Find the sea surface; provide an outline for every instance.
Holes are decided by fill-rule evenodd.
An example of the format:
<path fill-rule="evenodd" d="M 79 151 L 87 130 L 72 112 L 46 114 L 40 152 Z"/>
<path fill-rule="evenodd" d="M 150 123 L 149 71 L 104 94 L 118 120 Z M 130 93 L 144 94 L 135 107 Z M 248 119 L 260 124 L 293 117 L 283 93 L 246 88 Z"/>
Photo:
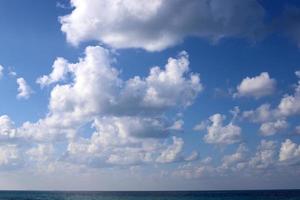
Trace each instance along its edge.
<path fill-rule="evenodd" d="M 300 200 L 300 190 L 261 190 L 259 191 L 220 191 L 178 192 L 111 192 L 58 192 L 28 191 L 0 191 L 0 200 Z"/>

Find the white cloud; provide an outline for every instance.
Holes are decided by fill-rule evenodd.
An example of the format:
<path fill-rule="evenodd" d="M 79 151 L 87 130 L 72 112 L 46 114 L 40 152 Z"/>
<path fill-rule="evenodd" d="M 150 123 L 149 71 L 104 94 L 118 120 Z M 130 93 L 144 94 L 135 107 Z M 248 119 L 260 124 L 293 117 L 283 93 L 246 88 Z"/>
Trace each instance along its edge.
<path fill-rule="evenodd" d="M 157 162 L 164 163 L 168 163 L 176 161 L 180 159 L 180 154 L 183 148 L 184 143 L 183 139 L 179 138 L 173 137 L 173 144 L 171 145 L 161 153 L 161 155 L 157 158 Z"/>
<path fill-rule="evenodd" d="M 201 1 L 195 0 L 186 1 L 182 0 L 170 1 L 156 0 L 150 2 L 146 0 L 112 0 L 88 0 L 84 1 L 76 0 L 70 0 L 74 9 L 71 14 L 61 17 L 60 20 L 62 25 L 61 29 L 66 35 L 69 42 L 75 45 L 83 41 L 93 40 L 97 40 L 115 48 L 142 48 L 151 51 L 158 51 L 177 44 L 183 41 L 185 37 L 190 36 L 204 37 L 217 42 L 220 38 L 235 36 L 240 37 L 255 38 L 262 34 L 264 27 L 263 23 L 264 13 L 264 9 L 260 4 L 253 0 L 245 0 L 242 2 L 238 0 L 230 0 L 225 2 L 218 0 Z"/>
<path fill-rule="evenodd" d="M 278 110 L 280 114 L 284 116 L 288 116 L 295 115 L 300 113 L 300 85 L 298 86 L 299 90 L 293 95 L 288 95 L 282 98 L 280 103 L 278 106 Z"/>
<path fill-rule="evenodd" d="M 272 141 L 270 141 L 262 140 L 260 144 L 257 149 L 257 151 L 254 157 L 250 159 L 249 164 L 252 168 L 261 169 L 265 169 L 270 167 L 275 164 L 276 164 L 277 157 L 276 146 L 276 142 Z"/>
<path fill-rule="evenodd" d="M 261 97 L 270 95 L 274 93 L 276 85 L 276 83 L 275 79 L 270 78 L 269 74 L 266 72 L 262 72 L 259 76 L 253 77 L 252 78 L 248 77 L 242 80 L 242 81 L 237 87 L 237 93 L 234 94 L 234 96 L 241 97 L 245 96 L 246 97 L 250 97 L 261 98 Z"/>
<path fill-rule="evenodd" d="M 33 91 L 29 85 L 27 83 L 24 78 L 21 77 L 17 79 L 18 89 L 17 99 L 18 98 L 22 99 L 20 98 L 28 99 L 33 92 Z"/>
<path fill-rule="evenodd" d="M 201 131 L 205 130 L 209 122 L 207 121 L 201 121 L 201 122 L 195 125 L 193 129 L 193 130 L 197 131 Z"/>
<path fill-rule="evenodd" d="M 279 161 L 283 161 L 300 160 L 300 145 L 298 145 L 294 143 L 289 139 L 286 139 L 281 145 L 279 157 Z"/>
<path fill-rule="evenodd" d="M 37 79 L 37 83 L 41 85 L 41 87 L 43 87 L 57 82 L 65 79 L 67 74 L 69 71 L 67 60 L 66 60 L 63 58 L 57 58 L 52 66 L 53 70 L 49 76 L 47 76 L 45 75 Z"/>
<path fill-rule="evenodd" d="M 154 162 L 170 162 L 184 160 L 185 155 L 178 156 L 182 150 L 181 138 L 176 137 L 171 145 L 169 141 L 170 137 L 174 132 L 182 131 L 183 120 L 169 120 L 166 115 L 169 110 L 175 111 L 186 107 L 192 104 L 194 100 L 202 89 L 199 75 L 189 72 L 189 61 L 187 52 L 182 52 L 175 58 L 169 58 L 167 64 L 162 68 L 155 66 L 150 69 L 150 74 L 146 77 L 136 76 L 127 80 L 122 80 L 119 76 L 120 72 L 112 66 L 114 60 L 107 49 L 98 46 L 96 47 L 86 47 L 85 58 L 80 58 L 78 63 L 71 63 L 60 57 L 54 62 L 52 72 L 37 79 L 41 86 L 45 86 L 56 83 L 50 94 L 49 111 L 46 117 L 34 123 L 26 122 L 17 130 L 20 134 L 38 141 L 46 141 L 67 139 L 69 144 L 66 152 L 62 159 L 67 162 L 78 163 L 85 165 L 96 166 L 119 165 L 130 165 Z M 80 127 L 90 123 L 94 124 L 91 128 L 92 134 L 87 138 L 81 136 Z"/>
<path fill-rule="evenodd" d="M 296 84 L 293 94 L 285 94 L 281 99 L 278 105 L 273 108 L 272 109 L 270 104 L 264 104 L 258 107 L 257 109 L 253 110 L 244 111 L 242 117 L 256 123 L 261 123 L 260 130 L 263 135 L 272 135 L 286 128 L 288 124 L 288 118 L 300 114 L 300 81 Z M 294 73 L 297 75 L 297 72 Z"/>
<path fill-rule="evenodd" d="M 3 76 L 3 72 L 4 68 L 1 64 L 0 66 L 0 80 Z"/>
<path fill-rule="evenodd" d="M 183 129 L 184 121 L 182 120 L 179 120 L 175 121 L 169 128 L 168 126 L 168 130 L 182 131 Z"/>
<path fill-rule="evenodd" d="M 226 117 L 220 114 L 213 114 L 209 119 L 211 123 L 211 124 L 207 126 L 207 133 L 203 138 L 206 143 L 215 144 L 232 144 L 240 141 L 241 133 L 241 129 L 240 127 L 235 125 L 231 122 L 228 124 L 223 126 L 223 122 L 225 118 Z"/>
<path fill-rule="evenodd" d="M 266 122 L 262 124 L 261 123 L 260 130 L 261 134 L 265 136 L 269 136 L 273 135 L 282 130 L 286 128 L 287 128 L 288 124 L 285 120 L 278 120 L 274 122 Z"/>
<path fill-rule="evenodd" d="M 222 160 L 222 164 L 220 168 L 222 170 L 229 170 L 227 169 L 235 170 L 239 170 L 246 167 L 248 162 L 248 155 L 249 151 L 245 144 L 240 144 L 238 148 L 234 154 L 224 156 Z"/>
<path fill-rule="evenodd" d="M 198 159 L 199 155 L 197 151 L 192 151 L 192 153 L 183 160 L 188 161 L 190 161 L 188 162 L 194 161 Z"/>
<path fill-rule="evenodd" d="M 0 137 L 3 141 L 3 139 L 15 138 L 16 136 L 17 131 L 16 130 L 13 126 L 14 124 L 11 120 L 7 115 L 3 115 L 1 116 L 0 117 Z"/>
<path fill-rule="evenodd" d="M 52 155 L 54 151 L 54 148 L 52 144 L 37 144 L 37 145 L 31 148 L 27 151 L 26 150 L 26 155 L 29 156 L 30 159 L 34 161 L 44 162 L 50 160 Z"/>
<path fill-rule="evenodd" d="M 10 169 L 14 169 L 19 167 L 22 163 L 22 157 L 20 154 L 20 152 L 17 146 L 13 144 L 1 144 L 0 147 L 0 168 L 3 169 L 3 168 Z"/>
<path fill-rule="evenodd" d="M 254 110 L 244 111 L 243 114 L 243 118 L 248 119 L 253 122 L 267 122 L 271 120 L 275 117 L 277 117 L 274 114 L 270 104 L 264 104 L 258 107 L 258 108 Z"/>
<path fill-rule="evenodd" d="M 170 58 L 164 69 L 157 67 L 151 68 L 149 76 L 144 78 L 137 76 L 126 81 L 119 79 L 119 71 L 111 66 L 112 60 L 108 51 L 100 47 L 86 47 L 86 57 L 75 64 L 67 63 L 63 62 L 64 73 L 56 73 L 52 72 L 49 76 L 44 76 L 37 81 L 46 80 L 57 81 L 65 78 L 67 70 L 72 82 L 68 84 L 59 84 L 55 86 L 51 92 L 50 102 L 49 106 L 52 120 L 59 119 L 58 123 L 66 125 L 84 119 L 90 120 L 90 117 L 107 114 L 120 115 L 129 115 L 144 114 L 148 115 L 159 114 L 173 107 L 185 107 L 191 104 L 202 89 L 199 76 L 198 74 L 189 73 L 189 62 L 187 53 L 183 52 L 179 54 L 178 58 Z M 58 66 L 59 60 L 54 63 L 53 71 L 57 71 Z M 52 74 L 58 74 L 56 77 Z"/>
<path fill-rule="evenodd" d="M 179 166 L 173 173 L 174 176 L 184 177 L 188 179 L 202 178 L 206 176 L 207 177 L 215 175 L 216 170 L 211 164 L 212 158 L 210 157 L 208 157 L 200 161 L 200 163 L 193 164 L 190 162 Z"/>
<path fill-rule="evenodd" d="M 295 90 L 293 95 L 288 95 L 286 94 L 281 100 L 279 104 L 277 109 L 280 115 L 287 117 L 292 115 L 299 114 L 300 112 L 300 80 L 298 80 L 298 84 L 296 85 Z M 298 77 L 297 72 L 295 72 L 295 73 Z M 298 78 L 300 78 L 299 76 Z"/>

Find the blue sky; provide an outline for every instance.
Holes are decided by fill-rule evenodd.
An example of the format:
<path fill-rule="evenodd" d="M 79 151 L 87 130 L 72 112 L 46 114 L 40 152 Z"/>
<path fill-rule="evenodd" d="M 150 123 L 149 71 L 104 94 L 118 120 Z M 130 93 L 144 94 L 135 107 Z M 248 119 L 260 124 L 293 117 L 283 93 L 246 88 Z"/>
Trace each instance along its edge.
<path fill-rule="evenodd" d="M 35 0 L 19 1 L 0 1 L 0 64 L 3 68 L 0 83 L 0 163 L 0 189 L 66 189 L 99 190 L 177 190 L 298 188 L 300 171 L 300 70 L 300 37 L 300 6 L 298 1 L 243 1 L 231 0 L 225 5 L 221 0 L 199 1 L 121 1 L 91 0 L 51 1 L 43 2 Z"/>

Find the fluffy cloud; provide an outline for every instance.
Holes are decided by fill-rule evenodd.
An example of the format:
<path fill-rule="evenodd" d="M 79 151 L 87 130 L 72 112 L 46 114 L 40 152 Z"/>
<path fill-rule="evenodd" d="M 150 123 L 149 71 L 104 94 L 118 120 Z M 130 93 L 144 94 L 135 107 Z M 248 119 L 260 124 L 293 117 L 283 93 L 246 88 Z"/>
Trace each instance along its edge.
<path fill-rule="evenodd" d="M 271 120 L 275 117 L 273 114 L 273 110 L 271 109 L 271 105 L 269 104 L 264 104 L 260 106 L 257 109 L 253 110 L 244 111 L 242 115 L 243 115 L 243 118 L 247 119 L 253 122 L 267 122 Z"/>
<path fill-rule="evenodd" d="M 16 132 L 17 133 L 16 129 L 14 129 L 14 125 L 10 118 L 6 115 L 2 115 L 1 117 L 0 115 L 0 136 L 1 140 L 4 140 L 8 139 L 17 137 L 16 136 Z"/>
<path fill-rule="evenodd" d="M 246 144 L 240 144 L 238 148 L 234 154 L 224 156 L 222 160 L 222 164 L 220 168 L 222 170 L 229 170 L 227 169 L 234 170 L 240 170 L 246 167 L 247 166 L 248 158 L 248 151 L 249 151 L 245 145 Z"/>
<path fill-rule="evenodd" d="M 288 124 L 285 120 L 278 120 L 274 122 L 267 122 L 263 123 L 260 127 L 260 131 L 262 135 L 267 136 L 273 135 L 278 132 L 286 128 L 287 128 Z"/>
<path fill-rule="evenodd" d="M 300 145 L 298 145 L 294 143 L 289 139 L 286 139 L 281 145 L 279 157 L 279 160 L 282 161 L 300 160 Z"/>
<path fill-rule="evenodd" d="M 187 52 L 181 52 L 177 58 L 170 58 L 164 69 L 157 67 L 151 68 L 149 76 L 145 78 L 137 76 L 126 81 L 120 79 L 118 70 L 111 66 L 111 59 L 108 51 L 100 47 L 87 47 L 86 52 L 86 57 L 78 63 L 74 64 L 67 63 L 61 58 L 54 63 L 53 72 L 48 76 L 43 76 L 37 80 L 43 85 L 50 80 L 51 83 L 62 80 L 66 77 L 74 77 L 73 82 L 69 84 L 59 84 L 54 87 L 51 93 L 49 106 L 52 120 L 58 118 L 66 120 L 58 122 L 68 125 L 84 119 L 90 120 L 92 116 L 101 115 L 135 115 L 139 114 L 146 115 L 152 115 L 159 114 L 173 107 L 185 107 L 190 105 L 202 88 L 198 74 L 189 73 L 189 64 Z M 63 68 L 62 73 L 56 72 Z"/>
<path fill-rule="evenodd" d="M 158 51 L 177 44 L 183 41 L 185 37 L 192 36 L 203 37 L 215 41 L 225 37 L 235 36 L 240 37 L 254 38 L 260 35 L 264 28 L 263 20 L 264 16 L 264 9 L 256 0 L 246 0 L 242 2 L 238 0 L 232 0 L 224 2 L 219 0 L 200 1 L 196 0 L 186 1 L 181 0 L 169 1 L 157 0 L 153 1 L 139 0 L 134 1 L 130 0 L 121 1 L 119 0 L 89 0 L 85 1 L 75 0 L 70 0 L 74 9 L 71 14 L 61 17 L 60 20 L 62 25 L 61 29 L 66 35 L 69 42 L 75 45 L 83 41 L 96 40 L 106 44 L 115 48 L 142 48 L 151 51 Z"/>
<path fill-rule="evenodd" d="M 67 60 L 66 60 L 63 58 L 57 58 L 52 66 L 53 69 L 50 75 L 49 76 L 45 75 L 37 79 L 37 83 L 42 87 L 52 84 L 65 79 L 69 70 Z"/>
<path fill-rule="evenodd" d="M 240 97 L 244 96 L 249 97 L 253 97 L 258 98 L 269 95 L 273 94 L 273 93 L 275 90 L 276 81 L 274 79 L 270 78 L 269 74 L 267 72 L 263 72 L 258 76 L 250 78 L 251 77 L 247 77 L 244 79 L 242 81 L 237 87 L 237 93 L 234 94 L 234 96 Z"/>
<path fill-rule="evenodd" d="M 211 123 L 207 126 L 207 133 L 203 138 L 206 143 L 215 144 L 232 144 L 240 141 L 241 132 L 241 128 L 240 127 L 235 125 L 231 122 L 225 126 L 224 127 L 223 122 L 225 118 L 226 117 L 220 114 L 213 114 L 209 119 Z"/>
<path fill-rule="evenodd" d="M 261 169 L 265 169 L 275 164 L 276 164 L 277 157 L 276 146 L 276 142 L 272 141 L 270 141 L 262 140 L 260 144 L 257 149 L 257 151 L 254 157 L 249 161 L 249 165 L 254 168 Z"/>
<path fill-rule="evenodd" d="M 189 63 L 188 54 L 183 51 L 175 58 L 169 58 L 167 63 L 163 68 L 156 66 L 151 68 L 148 77 L 136 76 L 127 80 L 122 80 L 119 76 L 120 72 L 112 66 L 114 60 L 107 49 L 98 46 L 96 47 L 86 47 L 85 58 L 80 58 L 78 63 L 70 63 L 63 58 L 57 58 L 52 67 L 52 73 L 42 76 L 36 80 L 43 87 L 56 84 L 51 91 L 49 103 L 49 112 L 46 117 L 34 123 L 26 122 L 16 130 L 21 136 L 41 142 L 50 141 L 68 140 L 68 146 L 65 153 L 61 159 L 68 162 L 78 163 L 91 166 L 128 165 L 155 162 L 164 163 L 185 160 L 185 156 L 181 154 L 183 147 L 183 139 L 174 136 L 171 142 L 169 136 L 178 131 L 182 131 L 183 120 L 174 121 L 166 117 L 168 111 L 182 110 L 192 104 L 194 100 L 202 89 L 199 75 L 189 72 Z M 86 133 L 80 133 L 80 127 L 91 124 L 90 130 L 92 133 L 90 137 L 81 137 Z M 27 152 L 31 155 L 39 154 L 43 149 L 39 147 Z"/>
<path fill-rule="evenodd" d="M 173 162 L 179 159 L 179 155 L 181 152 L 182 151 L 184 142 L 183 139 L 179 138 L 173 137 L 173 144 L 169 146 L 166 150 L 165 149 L 157 159 L 157 162 L 164 163 L 168 163 Z"/>
<path fill-rule="evenodd" d="M 170 113 L 181 111 L 192 104 L 195 99 L 202 90 L 199 74 L 191 73 L 189 69 L 189 58 L 187 52 L 181 52 L 176 58 L 169 58 L 164 67 L 155 66 L 151 68 L 148 76 L 144 77 L 136 76 L 127 80 L 120 79 L 119 71 L 111 65 L 116 61 L 111 56 L 109 50 L 98 46 L 86 48 L 85 57 L 79 59 L 78 63 L 71 63 L 63 58 L 57 58 L 53 64 L 51 74 L 41 76 L 37 80 L 41 87 L 50 87 L 49 110 L 45 117 L 33 122 L 27 121 L 17 127 L 7 115 L 0 116 L 0 140 L 8 144 L 0 156 L 0 166 L 4 168 L 11 168 L 25 166 L 36 167 L 37 171 L 46 169 L 52 170 L 60 165 L 73 164 L 88 167 L 97 167 L 121 165 L 135 165 L 153 163 L 169 163 L 196 159 L 197 155 L 193 154 L 186 155 L 182 152 L 184 144 L 183 139 L 178 136 L 174 137 L 174 133 L 182 132 L 184 122 L 180 119 L 175 120 L 168 117 Z M 17 78 L 20 98 L 28 98 L 32 91 L 23 78 Z M 56 151 L 58 145 L 61 151 Z"/>
<path fill-rule="evenodd" d="M 24 78 L 21 77 L 17 79 L 18 89 L 17 99 L 18 98 L 22 99 L 20 98 L 28 99 L 33 92 L 33 91 L 29 85 L 27 83 Z"/>
<path fill-rule="evenodd" d="M 257 109 L 253 110 L 244 111 L 242 115 L 244 119 L 247 119 L 253 122 L 258 123 L 262 123 L 260 127 L 260 131 L 263 135 L 267 136 L 268 135 L 272 135 L 288 127 L 288 118 L 300 114 L 300 80 L 298 83 L 295 87 L 293 94 L 285 94 L 281 99 L 279 103 L 276 107 L 272 108 L 270 104 L 264 104 L 258 107 Z M 298 78 L 298 71 L 295 73 Z"/>

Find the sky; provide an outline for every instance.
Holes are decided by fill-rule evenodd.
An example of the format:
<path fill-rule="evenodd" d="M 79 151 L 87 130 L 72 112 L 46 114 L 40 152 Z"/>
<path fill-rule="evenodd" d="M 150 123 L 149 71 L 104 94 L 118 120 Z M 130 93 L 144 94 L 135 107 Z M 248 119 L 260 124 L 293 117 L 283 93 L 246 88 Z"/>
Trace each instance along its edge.
<path fill-rule="evenodd" d="M 29 0 L 1 0 L 0 5 L 0 149 L 0 189 L 43 190 L 217 190 L 250 189 L 299 189 L 300 178 L 300 2 L 293 0 L 284 1 L 276 0 L 192 0 L 188 1 L 180 0 L 53 0 L 49 1 Z"/>

